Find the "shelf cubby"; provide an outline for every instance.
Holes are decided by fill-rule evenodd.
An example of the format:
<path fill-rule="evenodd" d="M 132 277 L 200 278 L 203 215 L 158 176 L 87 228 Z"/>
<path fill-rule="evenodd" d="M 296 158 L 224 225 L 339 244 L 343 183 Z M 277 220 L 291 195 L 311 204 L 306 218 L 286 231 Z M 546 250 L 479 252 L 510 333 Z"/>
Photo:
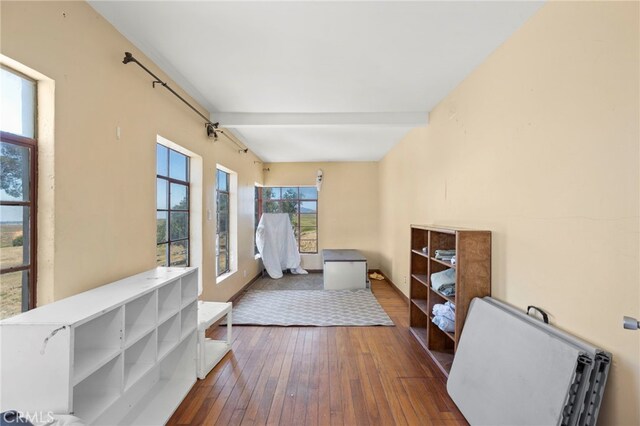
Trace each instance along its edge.
<path fill-rule="evenodd" d="M 73 373 L 73 384 L 77 383 L 83 380 L 90 374 L 97 370 L 112 359 L 120 352 L 122 345 L 122 333 L 123 327 L 122 308 L 116 308 L 109 312 L 76 327 L 75 332 L 74 358 Z"/>
<path fill-rule="evenodd" d="M 97 417 L 120 397 L 122 386 L 122 368 L 123 358 L 121 354 L 91 374 L 82 381 L 74 386 L 73 393 L 73 414 L 81 419 L 87 424 L 91 424 Z"/>
<path fill-rule="evenodd" d="M 180 314 L 176 312 L 176 314 L 160 325 L 158 328 L 157 341 L 158 359 L 163 358 L 180 340 L 181 327 L 180 324 Z"/>
<path fill-rule="evenodd" d="M 120 423 L 133 425 L 146 424 L 164 424 L 190 390 L 195 381 L 193 373 L 196 368 L 196 361 L 193 355 L 196 347 L 196 334 L 192 332 L 192 335 L 184 340 L 177 346 L 171 350 L 167 356 L 160 363 L 155 382 L 140 401 L 132 407 L 130 414 Z"/>
<path fill-rule="evenodd" d="M 130 302 L 125 305 L 125 346 L 129 346 L 134 343 L 138 339 L 155 327 L 156 323 L 156 292 L 151 292 Z"/>
<path fill-rule="evenodd" d="M 153 367 L 155 363 L 157 354 L 157 343 L 156 330 L 153 330 L 146 335 L 126 350 L 124 354 L 124 385 L 125 391 L 131 387 L 136 381 Z"/>
<path fill-rule="evenodd" d="M 422 277 L 413 275 L 412 274 L 411 278 L 412 300 L 417 299 L 422 299 L 426 300 L 428 296 L 428 287 L 427 283 L 423 281 Z M 426 279 L 426 275 L 422 276 Z"/>
<path fill-rule="evenodd" d="M 198 285 L 197 276 L 193 275 L 189 275 L 181 279 L 181 306 L 183 307 L 192 302 L 196 300 L 198 295 Z"/>
<path fill-rule="evenodd" d="M 447 301 L 449 301 L 455 305 L 455 295 L 448 296 L 441 293 L 437 291 L 430 287 L 430 291 L 433 295 L 432 299 L 437 300 L 438 298 L 443 299 L 437 302 L 439 303 L 444 303 Z"/>
<path fill-rule="evenodd" d="M 195 301 L 182 309 L 181 316 L 181 336 L 183 338 L 191 332 L 195 330 L 197 326 L 197 301 Z"/>
<path fill-rule="evenodd" d="M 165 285 L 158 290 L 158 321 L 161 323 L 174 314 L 179 311 L 181 304 L 181 289 L 180 280 L 176 280 Z"/>

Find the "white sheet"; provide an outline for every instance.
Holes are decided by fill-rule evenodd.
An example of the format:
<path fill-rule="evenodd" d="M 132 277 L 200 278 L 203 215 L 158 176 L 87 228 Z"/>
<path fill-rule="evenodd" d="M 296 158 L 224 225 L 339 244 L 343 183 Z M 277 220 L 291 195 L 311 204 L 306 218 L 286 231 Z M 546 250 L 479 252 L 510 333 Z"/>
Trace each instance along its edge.
<path fill-rule="evenodd" d="M 278 279 L 283 276 L 282 270 L 290 269 L 292 273 L 299 274 L 305 274 L 308 272 L 301 268 L 301 260 L 296 240 L 288 214 L 284 213 L 264 213 L 261 218 L 256 231 L 256 245 L 263 261 L 264 266 L 271 278 Z"/>

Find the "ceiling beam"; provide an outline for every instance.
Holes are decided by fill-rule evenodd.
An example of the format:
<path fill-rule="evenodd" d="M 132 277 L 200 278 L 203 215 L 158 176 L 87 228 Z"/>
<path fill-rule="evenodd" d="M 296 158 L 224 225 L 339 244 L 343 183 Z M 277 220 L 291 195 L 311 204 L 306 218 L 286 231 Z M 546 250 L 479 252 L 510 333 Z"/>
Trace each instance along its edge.
<path fill-rule="evenodd" d="M 269 127 L 327 127 L 356 126 L 377 127 L 425 127 L 428 123 L 428 112 L 406 112 L 402 113 L 394 112 L 358 113 L 246 113 L 220 112 L 210 114 L 210 119 L 215 122 L 219 122 L 221 127 L 230 128 Z"/>

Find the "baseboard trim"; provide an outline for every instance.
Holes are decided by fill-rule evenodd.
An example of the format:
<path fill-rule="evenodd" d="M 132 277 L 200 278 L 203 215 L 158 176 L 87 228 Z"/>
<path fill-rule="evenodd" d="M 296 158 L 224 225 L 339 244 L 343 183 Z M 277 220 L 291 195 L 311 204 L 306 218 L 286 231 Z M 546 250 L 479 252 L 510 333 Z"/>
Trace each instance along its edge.
<path fill-rule="evenodd" d="M 397 286 L 389 277 L 384 274 L 381 270 L 378 269 L 374 271 L 380 273 L 391 286 L 397 293 L 408 307 L 409 304 L 409 299 Z"/>
<path fill-rule="evenodd" d="M 249 287 L 256 281 L 260 278 L 262 277 L 262 273 L 259 273 L 254 277 L 245 285 L 228 299 L 228 302 L 234 302 L 242 296 L 242 295 L 247 289 Z"/>

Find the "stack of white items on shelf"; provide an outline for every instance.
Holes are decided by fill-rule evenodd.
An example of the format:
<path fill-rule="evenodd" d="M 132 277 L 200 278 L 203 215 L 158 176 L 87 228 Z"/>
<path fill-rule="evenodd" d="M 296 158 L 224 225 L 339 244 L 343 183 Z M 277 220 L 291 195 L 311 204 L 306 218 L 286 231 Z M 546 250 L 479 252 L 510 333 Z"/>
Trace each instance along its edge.
<path fill-rule="evenodd" d="M 472 299 L 447 382 L 448 393 L 470 424 L 497 425 L 565 425 L 596 426 L 598 416 L 612 359 L 611 354 L 493 298 Z"/>
<path fill-rule="evenodd" d="M 453 249 L 449 250 L 435 250 L 435 258 L 439 260 L 446 261 L 451 261 L 453 257 L 454 257 L 456 253 L 456 249 Z"/>
<path fill-rule="evenodd" d="M 444 295 L 450 296 L 455 294 L 455 269 L 449 267 L 449 269 L 439 272 L 431 274 L 431 286 L 434 290 L 439 292 Z"/>
<path fill-rule="evenodd" d="M 455 305 L 449 301 L 444 304 L 434 304 L 432 311 L 433 315 L 432 322 L 438 326 L 443 331 L 452 333 L 455 329 Z"/>

